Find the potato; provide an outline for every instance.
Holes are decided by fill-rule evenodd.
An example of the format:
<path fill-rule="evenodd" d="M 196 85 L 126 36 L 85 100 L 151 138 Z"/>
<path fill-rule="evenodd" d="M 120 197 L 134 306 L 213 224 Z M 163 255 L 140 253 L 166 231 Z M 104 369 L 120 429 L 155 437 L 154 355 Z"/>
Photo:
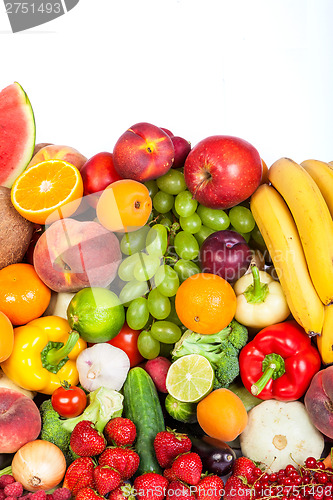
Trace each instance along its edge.
<path fill-rule="evenodd" d="M 0 269 L 12 264 L 21 262 L 27 250 L 32 236 L 34 225 L 22 217 L 16 210 L 12 204 L 10 196 L 11 192 L 10 188 L 0 186 L 0 239 L 1 243 L 0 248 Z"/>

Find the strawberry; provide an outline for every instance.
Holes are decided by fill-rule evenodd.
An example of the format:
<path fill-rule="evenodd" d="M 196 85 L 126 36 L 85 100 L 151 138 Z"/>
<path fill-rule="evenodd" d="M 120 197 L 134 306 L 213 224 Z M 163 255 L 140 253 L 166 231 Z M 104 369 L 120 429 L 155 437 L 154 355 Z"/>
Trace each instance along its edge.
<path fill-rule="evenodd" d="M 166 500 L 184 500 L 193 499 L 195 498 L 191 491 L 191 487 L 188 486 L 179 481 L 172 481 L 169 485 L 167 489 L 167 491 Z"/>
<path fill-rule="evenodd" d="M 202 463 L 200 457 L 197 453 L 192 452 L 188 452 L 178 456 L 174 461 L 171 468 L 173 472 L 179 480 L 184 482 L 190 485 L 194 485 L 198 484 L 201 476 L 202 470 Z"/>
<path fill-rule="evenodd" d="M 162 500 L 165 498 L 166 492 L 168 485 L 168 480 L 160 474 L 152 472 L 148 472 L 135 478 L 134 483 L 134 487 L 136 492 L 137 500 Z"/>
<path fill-rule="evenodd" d="M 116 469 L 120 474 L 122 479 L 128 479 L 134 475 L 138 468 L 140 460 L 139 455 L 133 450 L 129 448 L 113 447 L 107 447 L 104 451 L 100 456 L 98 461 L 99 465 L 106 466 Z"/>
<path fill-rule="evenodd" d="M 136 426 L 130 419 L 122 417 L 117 417 L 110 420 L 106 425 L 104 429 L 104 434 L 106 438 L 108 444 L 112 445 L 121 446 L 130 446 L 134 443 L 136 436 Z"/>
<path fill-rule="evenodd" d="M 225 494 L 224 495 L 224 500 L 247 500 L 251 499 L 252 490 L 245 485 L 239 477 L 233 475 L 228 478 L 224 487 Z"/>
<path fill-rule="evenodd" d="M 76 424 L 72 432 L 70 439 L 70 445 L 73 452 L 82 457 L 98 455 L 103 452 L 106 446 L 106 441 L 103 435 L 102 435 L 96 430 L 94 425 L 91 421 L 83 420 Z"/>
<path fill-rule="evenodd" d="M 196 497 L 195 495 L 196 500 L 220 500 L 224 492 L 224 484 L 220 477 L 216 475 L 207 475 L 200 480 L 197 486 L 196 493 Z"/>
<path fill-rule="evenodd" d="M 104 496 L 114 489 L 118 487 L 121 482 L 121 476 L 117 470 L 108 466 L 103 466 L 99 465 L 95 467 L 93 474 L 96 489 L 100 495 Z"/>
<path fill-rule="evenodd" d="M 99 500 L 105 498 L 100 495 L 93 489 L 89 487 L 85 487 L 79 491 L 76 497 L 76 500 Z"/>
<path fill-rule="evenodd" d="M 108 499 L 111 500 L 135 500 L 135 491 L 133 487 L 130 484 L 126 483 L 121 483 L 118 487 L 109 494 Z"/>
<path fill-rule="evenodd" d="M 172 469 L 173 468 L 168 468 L 163 470 L 163 476 L 167 478 L 169 482 L 170 481 L 176 481 L 177 479 L 177 477 L 175 473 Z"/>
<path fill-rule="evenodd" d="M 173 461 L 178 455 L 191 451 L 192 443 L 189 437 L 185 434 L 178 433 L 168 428 L 166 429 L 168 430 L 157 433 L 157 434 L 154 440 L 154 448 L 155 452 L 159 465 L 163 468 L 167 468 L 171 467 Z"/>
<path fill-rule="evenodd" d="M 81 457 L 73 461 L 68 468 L 65 475 L 63 485 L 64 488 L 68 488 L 72 493 L 75 497 L 80 490 L 81 489 L 87 487 L 94 488 L 93 470 L 94 472 L 94 463 L 91 457 Z"/>
<path fill-rule="evenodd" d="M 255 481 L 255 477 L 253 476 L 253 472 L 256 467 L 256 465 L 249 459 L 245 457 L 240 457 L 235 460 L 233 467 L 232 473 L 234 476 L 243 477 L 245 478 L 248 484 L 252 485 Z"/>

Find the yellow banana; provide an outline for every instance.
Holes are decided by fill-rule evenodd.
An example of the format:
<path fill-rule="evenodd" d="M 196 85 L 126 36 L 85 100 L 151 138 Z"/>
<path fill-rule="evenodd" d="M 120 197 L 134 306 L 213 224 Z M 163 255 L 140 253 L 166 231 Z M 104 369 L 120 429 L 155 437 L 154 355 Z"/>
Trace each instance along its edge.
<path fill-rule="evenodd" d="M 324 318 L 324 322 L 322 331 L 321 336 L 317 336 L 317 346 L 324 364 L 333 364 L 333 306 L 332 304 L 325 307 Z"/>
<path fill-rule="evenodd" d="M 305 330 L 310 335 L 319 335 L 322 329 L 324 317 L 324 306 L 313 286 L 308 270 L 302 246 L 296 226 L 288 207 L 278 192 L 271 186 L 265 184 L 260 186 L 252 196 L 251 201 L 251 210 L 271 257 L 278 277 L 286 297 L 288 305 L 294 318 Z"/>
<path fill-rule="evenodd" d="M 333 217 L 333 170 L 332 166 L 325 162 L 317 160 L 310 159 L 302 162 L 301 165 L 310 175 L 317 185 L 320 190 L 322 195 L 325 200 L 330 212 L 332 219 Z"/>
<path fill-rule="evenodd" d="M 273 163 L 269 170 L 269 180 L 285 200 L 295 221 L 302 245 L 312 282 L 320 298 L 325 305 L 330 304 L 333 300 L 333 222 L 327 205 L 316 183 L 303 167 L 288 158 L 282 158 Z"/>

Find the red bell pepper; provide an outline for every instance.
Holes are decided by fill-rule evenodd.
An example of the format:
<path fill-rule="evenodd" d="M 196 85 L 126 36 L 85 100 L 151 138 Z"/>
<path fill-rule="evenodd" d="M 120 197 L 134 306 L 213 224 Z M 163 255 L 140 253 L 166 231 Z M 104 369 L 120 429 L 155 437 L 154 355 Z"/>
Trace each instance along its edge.
<path fill-rule="evenodd" d="M 239 358 L 240 374 L 244 385 L 249 392 L 263 400 L 274 399 L 281 401 L 295 401 L 305 394 L 313 376 L 320 370 L 321 360 L 318 350 L 312 345 L 311 340 L 301 326 L 294 321 L 287 321 L 266 327 L 262 330 L 241 350 Z"/>

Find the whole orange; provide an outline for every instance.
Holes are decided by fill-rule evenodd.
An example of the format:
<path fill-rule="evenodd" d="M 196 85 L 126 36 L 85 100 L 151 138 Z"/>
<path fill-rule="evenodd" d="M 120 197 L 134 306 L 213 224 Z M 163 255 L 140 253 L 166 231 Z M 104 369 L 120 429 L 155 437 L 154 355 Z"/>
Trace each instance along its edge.
<path fill-rule="evenodd" d="M 246 427 L 248 419 L 247 411 L 243 403 L 239 397 L 231 391 L 227 389 L 221 388 L 213 391 L 197 404 L 197 415 L 198 423 L 207 435 L 218 440 L 228 442 L 234 440 Z"/>
<path fill-rule="evenodd" d="M 146 224 L 152 209 L 152 201 L 149 195 L 149 192 L 146 186 L 140 182 L 130 179 L 124 179 L 113 182 L 105 188 L 100 197 L 97 204 L 96 211 L 99 222 L 108 230 L 116 232 L 129 232 L 134 231 Z"/>
<path fill-rule="evenodd" d="M 38 276 L 34 268 L 31 264 L 20 263 L 10 265 L 0 270 L 0 309 L 9 319 L 13 325 L 22 325 L 41 316 L 46 309 L 50 301 L 51 295 L 51 291 Z"/>
<path fill-rule="evenodd" d="M 8 318 L 4 313 L 0 312 L 0 363 L 6 360 L 11 354 L 13 349 L 14 343 L 14 333 L 12 324 Z"/>
<path fill-rule="evenodd" d="M 201 334 L 213 334 L 218 332 L 227 326 L 234 317 L 236 310 L 236 297 L 233 289 L 229 283 L 218 275 L 207 273 L 198 273 L 186 279 L 177 290 L 175 302 L 176 311 L 180 320 L 188 329 Z"/>

